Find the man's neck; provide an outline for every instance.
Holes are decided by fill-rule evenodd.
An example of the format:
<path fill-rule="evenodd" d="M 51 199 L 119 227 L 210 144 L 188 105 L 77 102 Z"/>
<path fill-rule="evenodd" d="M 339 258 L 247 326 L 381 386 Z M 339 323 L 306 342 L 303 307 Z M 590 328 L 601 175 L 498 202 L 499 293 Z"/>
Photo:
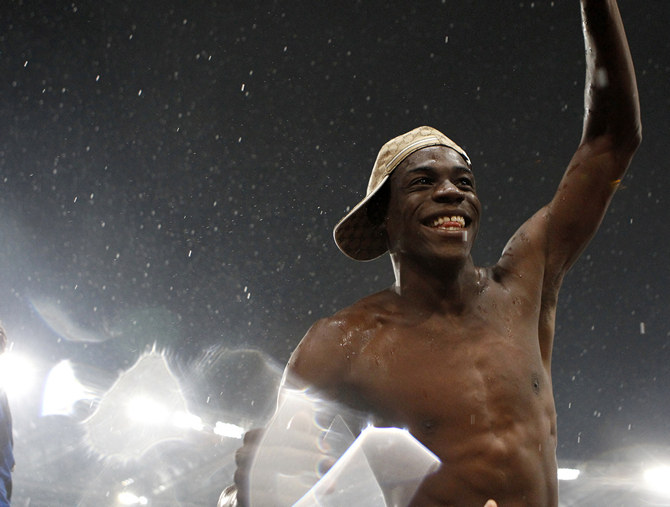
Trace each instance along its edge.
<path fill-rule="evenodd" d="M 432 264 L 426 263 L 419 264 L 392 254 L 391 256 L 396 280 L 393 290 L 402 298 L 414 304 L 434 311 L 439 310 L 459 313 L 467 307 L 478 293 L 481 273 L 474 265 L 471 257 L 456 261 L 446 261 Z"/>

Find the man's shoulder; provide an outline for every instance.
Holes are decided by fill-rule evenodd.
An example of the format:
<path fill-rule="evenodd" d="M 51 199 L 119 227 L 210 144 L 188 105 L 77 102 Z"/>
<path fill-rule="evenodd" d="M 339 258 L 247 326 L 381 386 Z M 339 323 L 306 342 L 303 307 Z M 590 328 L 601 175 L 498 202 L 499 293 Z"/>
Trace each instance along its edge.
<path fill-rule="evenodd" d="M 320 319 L 313 324 L 303 339 L 303 344 L 307 343 L 311 345 L 330 346 L 343 343 L 354 347 L 358 337 L 366 330 L 376 326 L 382 316 L 389 312 L 390 301 L 393 297 L 391 290 L 385 290 L 365 297 L 329 316 Z"/>
<path fill-rule="evenodd" d="M 292 377 L 291 382 L 297 385 L 308 384 L 335 397 L 341 396 L 338 390 L 350 383 L 350 368 L 352 359 L 358 356 L 371 329 L 375 328 L 388 307 L 388 291 L 383 291 L 362 299 L 330 316 L 319 319 L 310 328 L 292 355 L 288 365 L 288 372 Z"/>
<path fill-rule="evenodd" d="M 332 315 L 318 321 L 325 325 L 335 326 L 343 330 L 354 330 L 360 327 L 367 327 L 374 324 L 380 316 L 388 312 L 395 294 L 390 290 L 384 290 L 365 297 L 346 307 L 341 309 Z"/>

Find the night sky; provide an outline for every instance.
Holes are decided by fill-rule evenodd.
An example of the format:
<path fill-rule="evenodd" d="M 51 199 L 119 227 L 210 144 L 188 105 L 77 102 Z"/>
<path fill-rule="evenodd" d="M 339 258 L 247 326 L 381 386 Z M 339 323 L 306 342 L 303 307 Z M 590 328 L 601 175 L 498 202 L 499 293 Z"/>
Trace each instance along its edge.
<path fill-rule="evenodd" d="M 104 505 L 86 496 L 94 475 L 97 488 L 141 474 L 142 460 L 120 466 L 82 447 L 81 427 L 87 408 L 67 416 L 41 416 L 43 376 L 59 362 L 68 358 L 101 394 L 154 343 L 184 386 L 190 408 L 216 420 L 232 412 L 261 417 L 235 405 L 236 395 L 258 381 L 259 357 L 281 367 L 313 321 L 393 283 L 389 256 L 360 264 L 341 255 L 332 239 L 332 226 L 362 197 L 376 153 L 385 140 L 422 124 L 438 127 L 470 153 L 485 213 L 474 257 L 479 265 L 493 264 L 516 228 L 551 197 L 581 135 L 584 73 L 583 47 L 578 1 L 422 0 L 411 2 L 350 1 L 315 2 L 295 1 L 6 1 L 0 9 L 0 316 L 16 352 L 32 357 L 39 375 L 32 393 L 13 401 L 17 463 L 15 504 L 46 505 Z M 668 252 L 670 172 L 668 164 L 670 53 L 670 1 L 619 0 L 638 77 L 644 140 L 599 232 L 566 279 L 560 298 L 552 374 L 559 422 L 559 460 L 601 461 L 634 449 L 669 450 L 670 325 Z M 157 453 L 157 463 L 184 461 L 201 496 L 189 490 L 160 505 L 210 505 L 231 477 L 230 457 L 236 441 L 228 445 L 185 442 Z M 67 316 L 71 332 L 49 325 L 49 315 Z M 270 381 L 264 399 L 274 395 Z"/>

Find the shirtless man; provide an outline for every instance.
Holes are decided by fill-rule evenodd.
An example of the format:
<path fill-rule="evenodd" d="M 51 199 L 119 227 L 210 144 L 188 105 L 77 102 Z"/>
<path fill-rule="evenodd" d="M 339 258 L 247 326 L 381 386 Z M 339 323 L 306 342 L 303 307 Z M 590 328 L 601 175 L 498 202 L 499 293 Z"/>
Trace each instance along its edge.
<path fill-rule="evenodd" d="M 404 427 L 441 459 L 441 467 L 423 481 L 411 506 L 481 506 L 492 499 L 500 506 L 557 506 L 558 498 L 556 452 L 556 414 L 552 392 L 551 361 L 557 299 L 563 277 L 598 228 L 607 207 L 641 140 L 638 97 L 632 64 L 616 0 L 581 0 L 587 63 L 583 136 L 553 199 L 518 229 L 493 267 L 475 267 L 470 253 L 480 224 L 481 209 L 470 160 L 462 149 L 435 129 L 422 127 L 388 142 L 379 153 L 365 199 L 335 227 L 335 239 L 342 252 L 357 260 L 372 259 L 389 250 L 396 279 L 394 285 L 314 324 L 293 353 L 284 379 L 290 386 L 309 386 L 327 396 L 370 414 L 376 424 Z M 244 492 L 243 469 L 253 446 L 251 437 L 239 453 L 238 485 Z"/>

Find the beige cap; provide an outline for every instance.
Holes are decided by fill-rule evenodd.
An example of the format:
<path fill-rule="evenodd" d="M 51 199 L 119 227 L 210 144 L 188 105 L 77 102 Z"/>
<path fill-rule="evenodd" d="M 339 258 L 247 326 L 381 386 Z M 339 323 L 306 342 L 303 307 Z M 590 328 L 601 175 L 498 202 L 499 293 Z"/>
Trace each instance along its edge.
<path fill-rule="evenodd" d="M 432 127 L 422 126 L 388 141 L 379 152 L 370 177 L 365 198 L 354 207 L 335 227 L 333 233 L 336 244 L 342 252 L 353 259 L 362 261 L 375 259 L 387 251 L 386 237 L 383 231 L 369 219 L 366 206 L 387 180 L 395 168 L 411 154 L 423 148 L 434 146 L 445 146 L 453 149 L 459 153 L 470 167 L 471 163 L 465 151 L 445 135 Z"/>

